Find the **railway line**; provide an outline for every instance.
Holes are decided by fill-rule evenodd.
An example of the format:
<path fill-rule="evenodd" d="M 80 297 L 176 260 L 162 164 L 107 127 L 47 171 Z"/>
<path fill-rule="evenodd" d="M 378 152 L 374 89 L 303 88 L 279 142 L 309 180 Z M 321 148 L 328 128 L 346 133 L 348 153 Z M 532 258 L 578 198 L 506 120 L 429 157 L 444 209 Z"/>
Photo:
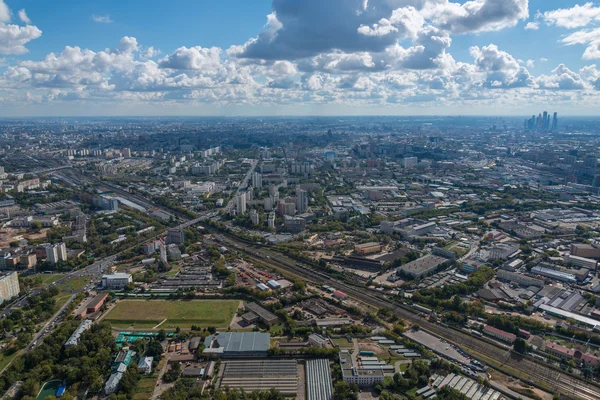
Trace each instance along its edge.
<path fill-rule="evenodd" d="M 262 263 L 270 267 L 319 284 L 325 283 L 342 291 L 350 296 L 367 304 L 379 308 L 385 307 L 392 310 L 402 318 L 454 343 L 465 350 L 477 353 L 495 361 L 525 382 L 537 382 L 541 383 L 555 393 L 560 393 L 571 398 L 577 398 L 585 400 L 600 400 L 600 386 L 593 382 L 587 382 L 574 376 L 536 362 L 485 340 L 429 321 L 416 314 L 413 310 L 400 306 L 380 295 L 371 293 L 366 289 L 357 287 L 332 279 L 326 275 L 313 270 L 282 255 L 273 251 L 266 252 L 261 246 L 251 242 L 244 243 L 244 239 L 234 238 L 222 233 L 225 242 L 257 259 Z"/>

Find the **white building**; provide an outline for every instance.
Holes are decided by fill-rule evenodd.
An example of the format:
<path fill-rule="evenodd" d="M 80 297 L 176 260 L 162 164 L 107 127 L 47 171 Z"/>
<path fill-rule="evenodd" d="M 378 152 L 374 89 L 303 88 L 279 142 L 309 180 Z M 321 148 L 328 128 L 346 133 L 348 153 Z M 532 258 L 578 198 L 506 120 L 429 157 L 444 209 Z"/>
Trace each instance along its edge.
<path fill-rule="evenodd" d="M 254 172 L 252 176 L 252 186 L 255 188 L 262 188 L 262 174 L 258 172 Z"/>
<path fill-rule="evenodd" d="M 108 289 L 122 289 L 130 283 L 132 282 L 132 275 L 125 273 L 115 273 L 111 275 L 107 275 L 103 276 L 102 281 L 102 287 Z"/>
<path fill-rule="evenodd" d="M 238 214 L 242 215 L 246 213 L 246 194 L 244 193 L 240 193 L 237 195 L 236 202 L 236 210 Z"/>
<path fill-rule="evenodd" d="M 273 212 L 269 213 L 267 221 L 268 228 L 273 229 L 275 228 L 275 214 L 276 213 Z"/>
<path fill-rule="evenodd" d="M 149 375 L 152 371 L 153 357 L 142 357 L 139 362 L 138 365 L 138 371 L 143 374 L 145 375 Z"/>
<path fill-rule="evenodd" d="M 46 259 L 49 264 L 54 265 L 61 261 L 67 261 L 67 250 L 66 246 L 64 242 L 52 245 L 48 245 L 45 250 L 46 250 Z"/>
<path fill-rule="evenodd" d="M 11 272 L 6 274 L 0 275 L 0 303 L 15 297 L 19 295 L 20 291 L 18 276 L 17 272 Z"/>
<path fill-rule="evenodd" d="M 120 382 L 123 376 L 123 372 L 119 372 L 111 374 L 105 385 L 104 391 L 106 395 L 114 394 L 117 390 Z"/>
<path fill-rule="evenodd" d="M 250 218 L 253 225 L 259 225 L 259 216 L 256 210 L 254 209 L 253 208 L 250 212 Z"/>

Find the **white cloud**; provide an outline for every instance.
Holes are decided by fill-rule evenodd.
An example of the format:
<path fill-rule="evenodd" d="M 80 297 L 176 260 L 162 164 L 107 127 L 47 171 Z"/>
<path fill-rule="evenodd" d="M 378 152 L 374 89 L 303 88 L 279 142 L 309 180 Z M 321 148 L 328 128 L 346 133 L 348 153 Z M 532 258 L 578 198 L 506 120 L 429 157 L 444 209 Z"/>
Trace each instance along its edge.
<path fill-rule="evenodd" d="M 581 90 L 586 88 L 586 85 L 581 76 L 567 68 L 564 64 L 561 64 L 553 70 L 551 76 L 541 75 L 537 80 L 537 82 L 541 88 L 547 89 L 566 90 Z"/>
<path fill-rule="evenodd" d="M 19 16 L 22 21 L 28 24 L 27 26 L 19 26 L 14 24 L 10 24 L 11 18 L 11 12 L 10 10 L 3 0 L 0 0 L 0 55 L 15 54 L 23 54 L 29 52 L 25 46 L 25 45 L 31 41 L 40 37 L 43 32 L 35 26 L 29 24 L 30 22 L 24 10 L 19 11 Z"/>
<path fill-rule="evenodd" d="M 582 58 L 587 60 L 596 59 L 600 59 L 600 27 L 592 30 L 583 30 L 577 31 L 563 38 L 561 42 L 569 46 L 572 45 L 583 44 L 587 46 Z"/>
<path fill-rule="evenodd" d="M 568 9 L 559 9 L 543 13 L 542 17 L 546 23 L 560 27 L 569 28 L 568 29 L 585 27 L 593 21 L 600 21 L 600 7 L 595 7 L 593 3 L 589 2 L 582 6 L 578 5 Z"/>
<path fill-rule="evenodd" d="M 485 74 L 484 86 L 492 88 L 509 88 L 530 87 L 534 85 L 534 80 L 526 68 L 520 66 L 518 61 L 513 56 L 506 52 L 502 51 L 494 44 L 490 44 L 481 48 L 474 46 L 470 48 L 470 52 L 475 60 L 475 64 L 481 72 Z"/>
<path fill-rule="evenodd" d="M 448 30 L 453 33 L 467 33 L 476 32 L 495 31 L 514 26 L 521 20 L 527 19 L 529 15 L 528 6 L 528 0 L 471 0 L 462 4 L 450 2 L 449 0 L 439 0 L 427 2 L 422 12 L 425 17 L 432 20 L 435 25 L 443 29 Z"/>
<path fill-rule="evenodd" d="M 141 53 L 140 57 L 143 59 L 149 59 L 157 56 L 161 54 L 161 51 L 158 49 L 156 49 L 152 46 L 150 46 Z"/>
<path fill-rule="evenodd" d="M 3 0 L 0 0 L 0 24 L 10 22 L 11 18 L 11 14 L 10 10 Z"/>
<path fill-rule="evenodd" d="M 98 23 L 109 24 L 114 22 L 110 17 L 110 15 L 106 14 L 108 15 L 92 15 L 92 17 L 91 17 L 93 21 Z"/>
<path fill-rule="evenodd" d="M 525 30 L 538 30 L 539 28 L 539 22 L 535 21 L 536 22 L 528 22 L 525 26 Z"/>
<path fill-rule="evenodd" d="M 26 12 L 25 9 L 21 9 L 18 13 L 19 19 L 24 23 L 28 25 L 32 24 L 31 23 L 31 21 Z"/>

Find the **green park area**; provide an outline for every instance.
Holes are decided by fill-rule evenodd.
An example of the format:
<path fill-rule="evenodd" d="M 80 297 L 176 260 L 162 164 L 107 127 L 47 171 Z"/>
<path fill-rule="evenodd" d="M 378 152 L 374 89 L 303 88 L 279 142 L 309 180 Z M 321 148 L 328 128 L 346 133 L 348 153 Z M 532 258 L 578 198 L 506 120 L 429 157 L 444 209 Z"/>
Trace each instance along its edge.
<path fill-rule="evenodd" d="M 66 276 L 66 274 L 39 274 L 35 276 L 40 279 L 40 286 L 42 287 L 46 287 L 53 283 L 54 282 Z"/>
<path fill-rule="evenodd" d="M 201 327 L 210 327 L 223 328 L 229 325 L 239 305 L 239 300 L 179 300 L 175 301 L 167 300 L 121 300 L 109 312 L 103 319 L 111 323 L 113 327 L 125 329 L 129 328 L 146 329 L 158 326 L 166 329 L 179 327 L 184 328 L 189 328 L 193 325 Z"/>

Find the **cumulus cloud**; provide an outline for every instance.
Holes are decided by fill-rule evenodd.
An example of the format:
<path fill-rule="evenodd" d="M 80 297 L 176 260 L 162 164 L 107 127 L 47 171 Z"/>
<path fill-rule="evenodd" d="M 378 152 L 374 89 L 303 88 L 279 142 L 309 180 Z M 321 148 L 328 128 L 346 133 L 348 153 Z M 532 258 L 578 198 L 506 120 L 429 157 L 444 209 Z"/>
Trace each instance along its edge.
<path fill-rule="evenodd" d="M 448 0 L 430 2 L 426 4 L 422 12 L 426 18 L 431 19 L 436 26 L 454 33 L 469 33 L 476 32 L 495 31 L 514 26 L 520 21 L 529 17 L 528 4 L 528 0 L 474 0 L 468 1 L 463 4 L 455 3 Z"/>
<path fill-rule="evenodd" d="M 535 21 L 531 22 L 529 22 L 526 24 L 524 29 L 527 30 L 538 30 L 539 28 L 539 22 Z"/>
<path fill-rule="evenodd" d="M 28 25 L 31 24 L 31 21 L 26 12 L 25 9 L 21 9 L 18 13 L 19 19 L 24 23 Z"/>
<path fill-rule="evenodd" d="M 561 9 L 545 12 L 542 16 L 545 22 L 549 24 L 571 29 L 584 27 L 588 25 L 593 21 L 600 21 L 600 7 L 595 7 L 593 3 L 589 2 L 581 6 L 576 4 L 574 7 L 566 9 Z"/>
<path fill-rule="evenodd" d="M 159 61 L 159 65 L 161 68 L 165 68 L 185 70 L 196 70 L 213 68 L 221 64 L 221 49 L 216 47 L 206 48 L 198 46 L 192 48 L 182 47 L 178 48 L 173 54 L 165 57 Z"/>
<path fill-rule="evenodd" d="M 106 14 L 108 15 L 92 15 L 92 17 L 91 17 L 94 22 L 105 24 L 109 24 L 114 22 L 110 17 L 110 15 Z"/>
<path fill-rule="evenodd" d="M 516 59 L 508 53 L 501 50 L 494 44 L 490 44 L 481 48 L 474 46 L 470 48 L 470 52 L 475 60 L 475 64 L 481 72 L 485 74 L 484 86 L 491 88 L 510 88 L 529 87 L 534 85 L 534 79 L 530 74 L 526 68 L 522 67 Z"/>
<path fill-rule="evenodd" d="M 537 82 L 541 88 L 545 89 L 568 90 L 578 90 L 585 89 L 586 86 L 584 81 L 579 74 L 576 73 L 567 68 L 564 64 L 561 64 L 553 70 L 549 76 L 541 75 L 537 80 Z"/>
<path fill-rule="evenodd" d="M 0 0 L 0 55 L 19 54 L 27 53 L 28 51 L 25 45 L 31 41 L 40 37 L 43 32 L 35 26 L 29 25 L 31 23 L 24 10 L 20 10 L 18 14 L 22 22 L 28 24 L 27 26 L 21 26 L 10 23 L 11 19 L 11 12 L 10 10 L 3 0 Z"/>

